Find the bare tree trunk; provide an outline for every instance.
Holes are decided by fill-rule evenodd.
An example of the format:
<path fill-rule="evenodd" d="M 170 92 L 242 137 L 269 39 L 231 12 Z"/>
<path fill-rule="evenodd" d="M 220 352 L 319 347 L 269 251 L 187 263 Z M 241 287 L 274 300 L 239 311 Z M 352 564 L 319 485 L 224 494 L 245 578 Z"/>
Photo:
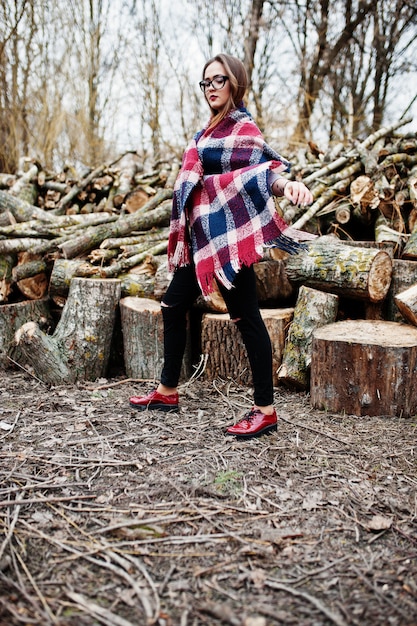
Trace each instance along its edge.
<path fill-rule="evenodd" d="M 376 4 L 374 0 L 359 2 L 358 12 L 353 16 L 346 10 L 346 21 L 336 41 L 331 45 L 328 36 L 328 27 L 330 4 L 329 0 L 320 0 L 321 12 L 320 18 L 317 22 L 317 44 L 308 69 L 305 75 L 304 83 L 300 85 L 301 101 L 299 109 L 298 120 L 290 142 L 296 147 L 299 143 L 306 143 L 310 133 L 310 120 L 317 101 L 321 92 L 325 79 L 329 74 L 340 52 L 349 44 L 356 29 L 367 17 L 369 13 L 374 10 Z M 304 59 L 304 63 L 308 63 L 308 59 Z"/>
<path fill-rule="evenodd" d="M 249 31 L 246 35 L 244 46 L 244 56 L 243 61 L 248 75 L 249 89 L 252 87 L 252 76 L 254 67 L 256 47 L 259 39 L 262 15 L 265 0 L 252 0 L 252 2 L 249 14 Z"/>

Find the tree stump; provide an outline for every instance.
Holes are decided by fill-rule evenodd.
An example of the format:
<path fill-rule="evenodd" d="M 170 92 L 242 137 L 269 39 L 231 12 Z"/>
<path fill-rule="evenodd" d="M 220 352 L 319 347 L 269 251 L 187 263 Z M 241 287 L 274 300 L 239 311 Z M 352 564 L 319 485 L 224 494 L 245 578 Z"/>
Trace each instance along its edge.
<path fill-rule="evenodd" d="M 53 319 L 49 307 L 47 298 L 39 300 L 31 300 L 10 304 L 0 305 L 0 366 L 5 367 L 10 363 L 8 357 L 11 349 L 14 345 L 14 337 L 16 332 L 21 326 L 30 321 L 34 321 L 45 331 L 50 330 L 53 326 Z"/>
<path fill-rule="evenodd" d="M 218 377 L 225 379 L 231 379 L 242 385 L 252 385 L 252 375 L 246 350 L 241 337 L 240 332 L 228 314 L 207 313 L 202 317 L 201 339 L 202 353 L 208 358 L 204 372 L 204 380 L 213 380 Z M 277 371 L 281 363 L 287 329 L 291 321 L 294 309 L 290 308 L 283 309 L 261 309 L 261 314 L 271 339 L 273 355 L 273 382 L 276 387 L 278 382 Z"/>
<path fill-rule="evenodd" d="M 15 341 L 20 353 L 19 359 L 14 359 L 23 366 L 29 364 L 39 379 L 48 384 L 70 384 L 77 381 L 94 380 L 105 375 L 110 353 L 116 310 L 120 297 L 120 281 L 112 279 L 101 280 L 97 279 L 74 278 L 71 282 L 68 298 L 63 309 L 61 318 L 52 336 L 42 332 L 37 324 L 33 322 L 26 323 L 16 332 Z"/>
<path fill-rule="evenodd" d="M 383 300 L 387 293 L 390 285 L 392 272 L 392 261 L 390 256 L 385 250 L 371 249 L 350 246 L 339 243 L 335 243 L 333 239 L 324 237 L 310 244 L 306 252 L 290 256 L 286 262 L 287 275 L 291 281 L 324 291 L 331 292 L 347 297 L 364 299 L 376 302 Z"/>
<path fill-rule="evenodd" d="M 288 331 L 282 358 L 282 363 L 278 371 L 278 379 L 281 383 L 301 389 L 307 389 L 309 385 L 311 357 L 312 336 L 315 329 L 335 321 L 337 316 L 339 299 L 337 295 L 326 293 L 303 286 L 299 290 L 293 318 Z"/>
<path fill-rule="evenodd" d="M 158 381 L 161 373 L 164 358 L 163 323 L 161 305 L 153 299 L 134 297 L 127 297 L 120 300 L 120 307 L 123 338 L 125 370 L 129 378 Z M 181 375 L 182 379 L 188 378 L 191 368 L 191 341 L 188 333 L 186 350 Z"/>
<path fill-rule="evenodd" d="M 310 394 L 312 407 L 329 411 L 359 416 L 388 416 L 409 417 L 417 412 L 417 329 L 409 325 L 394 322 L 365 320 L 348 320 L 331 324 L 316 330 L 313 335 Z"/>

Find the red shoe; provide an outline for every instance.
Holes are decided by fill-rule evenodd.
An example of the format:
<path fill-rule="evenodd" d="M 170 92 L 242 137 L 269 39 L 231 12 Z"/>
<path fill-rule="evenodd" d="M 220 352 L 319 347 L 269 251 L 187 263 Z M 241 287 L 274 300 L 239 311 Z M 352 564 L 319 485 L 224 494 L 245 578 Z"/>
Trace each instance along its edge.
<path fill-rule="evenodd" d="M 271 415 L 266 415 L 259 410 L 254 408 L 247 414 L 236 424 L 227 428 L 226 433 L 231 435 L 235 435 L 239 438 L 249 438 L 256 437 L 269 432 L 277 430 L 277 417 L 275 409 Z"/>
<path fill-rule="evenodd" d="M 145 396 L 133 396 L 129 398 L 130 406 L 142 411 L 147 409 L 152 410 L 158 410 L 166 412 L 178 411 L 178 407 L 179 397 L 178 393 L 167 395 L 160 394 L 157 390 L 154 390 Z"/>

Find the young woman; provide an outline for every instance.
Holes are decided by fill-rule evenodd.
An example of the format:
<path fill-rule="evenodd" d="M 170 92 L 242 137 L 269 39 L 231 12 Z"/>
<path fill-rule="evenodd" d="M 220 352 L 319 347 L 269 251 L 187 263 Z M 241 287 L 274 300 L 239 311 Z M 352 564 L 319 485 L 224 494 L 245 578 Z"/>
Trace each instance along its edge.
<path fill-rule="evenodd" d="M 253 378 L 254 406 L 238 423 L 227 428 L 228 434 L 249 438 L 277 429 L 277 416 L 273 404 L 272 351 L 270 339 L 259 310 L 253 264 L 261 259 L 264 244 L 280 247 L 296 253 L 300 245 L 296 240 L 312 237 L 289 228 L 276 211 L 273 195 L 284 196 L 296 205 L 312 203 L 312 194 L 303 183 L 286 179 L 279 174 L 289 170 L 289 163 L 265 143 L 260 131 L 243 105 L 243 99 L 248 83 L 245 69 L 240 59 L 221 53 L 206 63 L 200 85 L 211 111 L 211 117 L 206 128 L 196 134 L 183 156 L 182 167 L 175 185 L 168 249 L 168 261 L 173 277 L 161 303 L 164 326 L 164 363 L 159 386 L 147 395 L 130 397 L 130 405 L 140 410 L 155 409 L 166 411 L 178 410 L 179 399 L 177 389 L 186 341 L 186 314 L 200 293 L 206 296 L 211 292 L 216 281 L 232 319 L 240 330 L 247 351 Z"/>

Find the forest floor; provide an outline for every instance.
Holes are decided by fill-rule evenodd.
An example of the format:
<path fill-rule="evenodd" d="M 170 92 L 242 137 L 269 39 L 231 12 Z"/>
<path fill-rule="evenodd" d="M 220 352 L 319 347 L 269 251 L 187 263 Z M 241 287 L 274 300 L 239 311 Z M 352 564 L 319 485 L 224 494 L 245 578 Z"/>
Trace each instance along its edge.
<path fill-rule="evenodd" d="M 116 378 L 87 384 L 49 388 L 23 371 L 3 371 L 0 383 L 0 625 L 11 626 L 25 624 L 69 626 L 100 624 L 112 626 L 174 626 L 227 625 L 238 626 L 417 625 L 417 418 L 355 417 L 313 410 L 305 393 L 276 388 L 276 406 L 280 419 L 277 433 L 241 442 L 223 433 L 251 404 L 251 390 L 230 381 L 217 380 L 210 384 L 196 380 L 181 387 L 181 406 L 178 415 L 130 409 L 127 397 L 150 390 L 150 384 Z"/>

